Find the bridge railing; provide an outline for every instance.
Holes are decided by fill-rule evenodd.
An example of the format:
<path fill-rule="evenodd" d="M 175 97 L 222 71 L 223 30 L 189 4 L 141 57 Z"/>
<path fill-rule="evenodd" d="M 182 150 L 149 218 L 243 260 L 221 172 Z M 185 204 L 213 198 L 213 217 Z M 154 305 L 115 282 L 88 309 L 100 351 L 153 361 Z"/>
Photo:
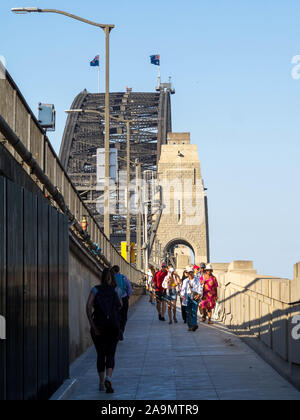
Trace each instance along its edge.
<path fill-rule="evenodd" d="M 5 79 L 0 79 L 0 114 L 32 156 L 53 185 L 57 188 L 64 198 L 65 203 L 67 207 L 73 215 L 79 224 L 82 220 L 83 215 L 88 217 L 88 231 L 91 241 L 98 244 L 105 258 L 104 266 L 110 264 L 115 264 L 119 265 L 123 273 L 130 278 L 133 283 L 140 283 L 144 274 L 139 271 L 133 266 L 123 259 L 121 255 L 105 235 L 89 210 L 84 203 L 61 163 L 52 146 L 49 140 L 16 84 L 8 72 L 4 70 L 0 61 L 2 73 L 6 74 Z M 26 172 L 31 176 L 31 168 L 24 162 L 22 158 L 10 144 L 0 137 L 0 140 L 14 157 L 23 167 Z M 37 179 L 35 179 L 36 183 L 44 193 L 46 193 L 45 186 Z M 51 200 L 53 205 L 59 208 L 55 200 Z M 33 174 L 31 178 L 35 178 Z"/>
<path fill-rule="evenodd" d="M 257 351 L 263 355 L 274 367 L 283 373 L 290 371 L 287 377 L 300 387 L 300 327 L 299 323 L 300 319 L 300 263 L 295 265 L 294 276 L 293 280 L 278 278 L 272 276 L 260 275 L 254 270 L 252 261 L 235 261 L 230 264 L 213 264 L 214 272 L 219 284 L 218 301 L 219 305 L 216 309 L 216 318 L 222 321 Z"/>

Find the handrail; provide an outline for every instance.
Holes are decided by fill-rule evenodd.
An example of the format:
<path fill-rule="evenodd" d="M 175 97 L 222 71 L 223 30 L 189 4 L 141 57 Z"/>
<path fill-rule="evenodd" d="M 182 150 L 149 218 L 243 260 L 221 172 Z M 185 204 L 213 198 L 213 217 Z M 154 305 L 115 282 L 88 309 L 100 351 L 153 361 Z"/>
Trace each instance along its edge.
<path fill-rule="evenodd" d="M 45 174 L 31 154 L 26 148 L 21 141 L 9 126 L 0 114 L 0 130 L 6 139 L 12 146 L 17 152 L 23 160 L 31 169 L 31 174 L 36 176 L 37 178 L 45 187 L 64 214 L 66 214 L 72 224 L 72 225 L 84 240 L 88 244 L 91 249 L 98 250 L 94 244 L 90 239 L 90 236 L 83 230 L 81 226 L 78 222 L 75 217 L 66 205 L 65 201 L 62 195 L 57 188 L 53 185 L 49 179 Z M 110 265 L 106 259 L 106 265 Z"/>

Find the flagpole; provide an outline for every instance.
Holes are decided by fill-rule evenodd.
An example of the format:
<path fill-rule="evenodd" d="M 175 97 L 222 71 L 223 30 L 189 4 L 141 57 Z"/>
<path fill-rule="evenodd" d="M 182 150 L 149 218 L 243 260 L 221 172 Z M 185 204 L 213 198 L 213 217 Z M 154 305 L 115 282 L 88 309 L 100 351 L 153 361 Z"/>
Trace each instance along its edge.
<path fill-rule="evenodd" d="M 158 87 L 160 90 L 161 82 L 161 72 L 160 65 L 159 63 L 158 72 Z"/>
<path fill-rule="evenodd" d="M 100 95 L 100 56 L 99 54 L 99 59 L 98 74 L 98 92 Z"/>

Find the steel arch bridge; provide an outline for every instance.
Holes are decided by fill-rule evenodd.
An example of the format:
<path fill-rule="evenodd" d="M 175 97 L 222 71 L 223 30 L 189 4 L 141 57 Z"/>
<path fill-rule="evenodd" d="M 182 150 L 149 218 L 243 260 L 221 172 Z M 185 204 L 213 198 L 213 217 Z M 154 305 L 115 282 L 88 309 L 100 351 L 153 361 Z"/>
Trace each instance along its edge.
<path fill-rule="evenodd" d="M 131 125 L 131 161 L 138 160 L 142 165 L 142 171 L 156 171 L 162 145 L 167 143 L 167 133 L 172 131 L 171 116 L 171 102 L 170 95 L 175 92 L 171 87 L 170 83 L 163 84 L 156 92 L 132 92 L 129 88 L 126 92 L 110 93 L 110 111 L 112 116 L 135 121 Z M 98 148 L 104 148 L 104 118 L 98 114 L 84 113 L 72 113 L 68 115 L 60 150 L 59 156 L 63 166 L 82 197 L 99 223 L 103 227 L 103 216 L 97 212 L 97 202 L 103 193 L 96 189 L 96 154 Z M 126 124 L 112 119 L 110 123 L 110 145 L 118 150 L 118 166 L 119 172 L 126 170 Z M 93 94 L 84 90 L 76 96 L 70 109 L 95 110 L 104 111 L 105 102 L 105 94 Z M 123 240 L 126 232 L 126 218 L 116 215 L 111 215 L 112 232 L 111 239 L 117 245 Z M 135 219 L 131 221 L 132 231 L 132 240 L 135 240 Z M 131 167 L 131 173 L 135 175 L 135 168 Z"/>

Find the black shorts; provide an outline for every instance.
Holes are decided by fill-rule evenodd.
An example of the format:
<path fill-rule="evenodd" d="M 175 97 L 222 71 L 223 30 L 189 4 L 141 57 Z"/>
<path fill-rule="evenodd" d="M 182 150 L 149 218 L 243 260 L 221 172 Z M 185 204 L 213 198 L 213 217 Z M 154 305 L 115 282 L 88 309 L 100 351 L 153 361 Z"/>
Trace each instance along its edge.
<path fill-rule="evenodd" d="M 165 292 L 161 292 L 157 291 L 155 293 L 156 299 L 158 299 L 160 301 L 164 301 L 166 300 L 166 296 Z"/>

